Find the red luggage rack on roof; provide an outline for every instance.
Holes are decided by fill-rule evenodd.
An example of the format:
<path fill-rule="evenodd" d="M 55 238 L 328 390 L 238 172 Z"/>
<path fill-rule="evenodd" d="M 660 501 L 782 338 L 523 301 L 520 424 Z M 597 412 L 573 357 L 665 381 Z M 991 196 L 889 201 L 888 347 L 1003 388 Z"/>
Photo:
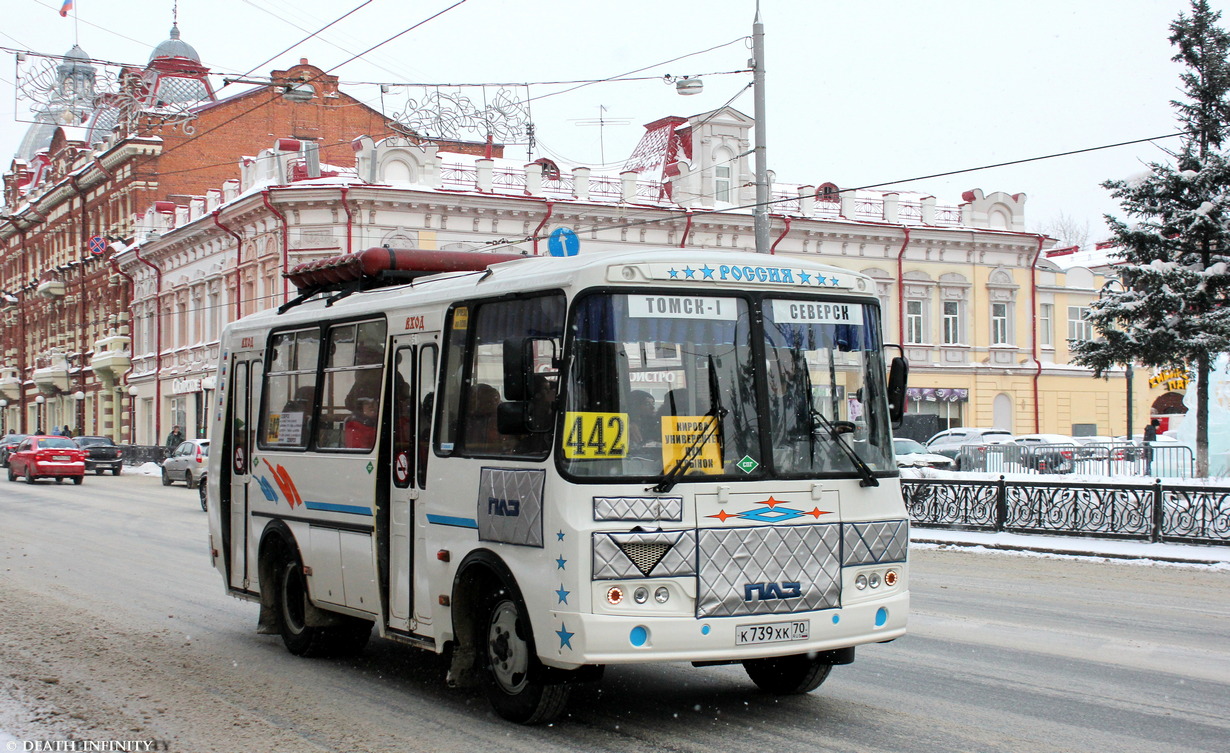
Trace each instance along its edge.
<path fill-rule="evenodd" d="M 408 283 L 421 277 L 450 272 L 473 272 L 486 270 L 492 264 L 526 258 L 517 254 L 481 252 L 435 251 L 416 249 L 395 249 L 384 247 L 375 247 L 353 254 L 345 254 L 298 264 L 283 275 L 297 287 L 298 296 L 279 307 L 281 313 L 321 293 L 333 293 L 327 301 L 327 306 L 352 293 L 374 288 Z"/>

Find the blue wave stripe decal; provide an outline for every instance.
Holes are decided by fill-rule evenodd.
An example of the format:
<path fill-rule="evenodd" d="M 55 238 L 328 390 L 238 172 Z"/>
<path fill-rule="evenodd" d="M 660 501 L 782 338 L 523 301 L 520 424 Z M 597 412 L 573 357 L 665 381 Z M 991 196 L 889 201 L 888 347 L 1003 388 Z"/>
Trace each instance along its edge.
<path fill-rule="evenodd" d="M 309 501 L 303 503 L 307 509 L 321 511 L 337 512 L 370 516 L 373 514 L 371 509 L 366 507 Z"/>
<path fill-rule="evenodd" d="M 466 528 L 477 529 L 478 525 L 476 519 L 429 514 L 428 513 L 427 518 L 429 523 L 440 525 Z"/>

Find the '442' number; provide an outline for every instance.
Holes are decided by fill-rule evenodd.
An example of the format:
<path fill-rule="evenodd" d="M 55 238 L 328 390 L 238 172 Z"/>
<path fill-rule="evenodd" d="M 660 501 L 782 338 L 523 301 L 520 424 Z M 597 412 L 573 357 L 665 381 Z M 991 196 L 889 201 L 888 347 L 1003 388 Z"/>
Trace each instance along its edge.
<path fill-rule="evenodd" d="M 572 459 L 608 459 L 625 457 L 627 453 L 627 435 L 628 413 L 569 412 L 566 417 L 566 437 L 564 443 L 565 457 Z"/>

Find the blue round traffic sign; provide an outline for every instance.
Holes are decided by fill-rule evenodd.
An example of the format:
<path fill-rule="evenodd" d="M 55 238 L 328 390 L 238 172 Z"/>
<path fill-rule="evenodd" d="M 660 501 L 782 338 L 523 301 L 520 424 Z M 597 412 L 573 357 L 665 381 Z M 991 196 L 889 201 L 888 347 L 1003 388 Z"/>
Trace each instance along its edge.
<path fill-rule="evenodd" d="M 572 256 L 577 255 L 579 248 L 579 239 L 575 232 L 569 228 L 558 228 L 553 230 L 549 238 L 548 247 L 549 255 L 557 257 Z"/>

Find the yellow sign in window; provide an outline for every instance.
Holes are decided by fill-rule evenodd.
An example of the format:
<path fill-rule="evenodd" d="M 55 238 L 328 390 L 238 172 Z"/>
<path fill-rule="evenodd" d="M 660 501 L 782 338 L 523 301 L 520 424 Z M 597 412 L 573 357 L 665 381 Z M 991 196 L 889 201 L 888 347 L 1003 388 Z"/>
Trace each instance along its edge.
<path fill-rule="evenodd" d="M 615 459 L 627 457 L 628 448 L 628 413 L 580 412 L 567 412 L 565 420 L 564 456 L 569 459 L 589 460 L 598 459 Z"/>
<path fill-rule="evenodd" d="M 717 432 L 713 424 L 715 420 L 713 416 L 662 416 L 662 443 L 663 467 L 666 472 L 671 472 L 682 459 L 691 458 L 685 473 L 720 474 L 724 472 Z M 705 436 L 703 442 L 700 436 Z"/>

